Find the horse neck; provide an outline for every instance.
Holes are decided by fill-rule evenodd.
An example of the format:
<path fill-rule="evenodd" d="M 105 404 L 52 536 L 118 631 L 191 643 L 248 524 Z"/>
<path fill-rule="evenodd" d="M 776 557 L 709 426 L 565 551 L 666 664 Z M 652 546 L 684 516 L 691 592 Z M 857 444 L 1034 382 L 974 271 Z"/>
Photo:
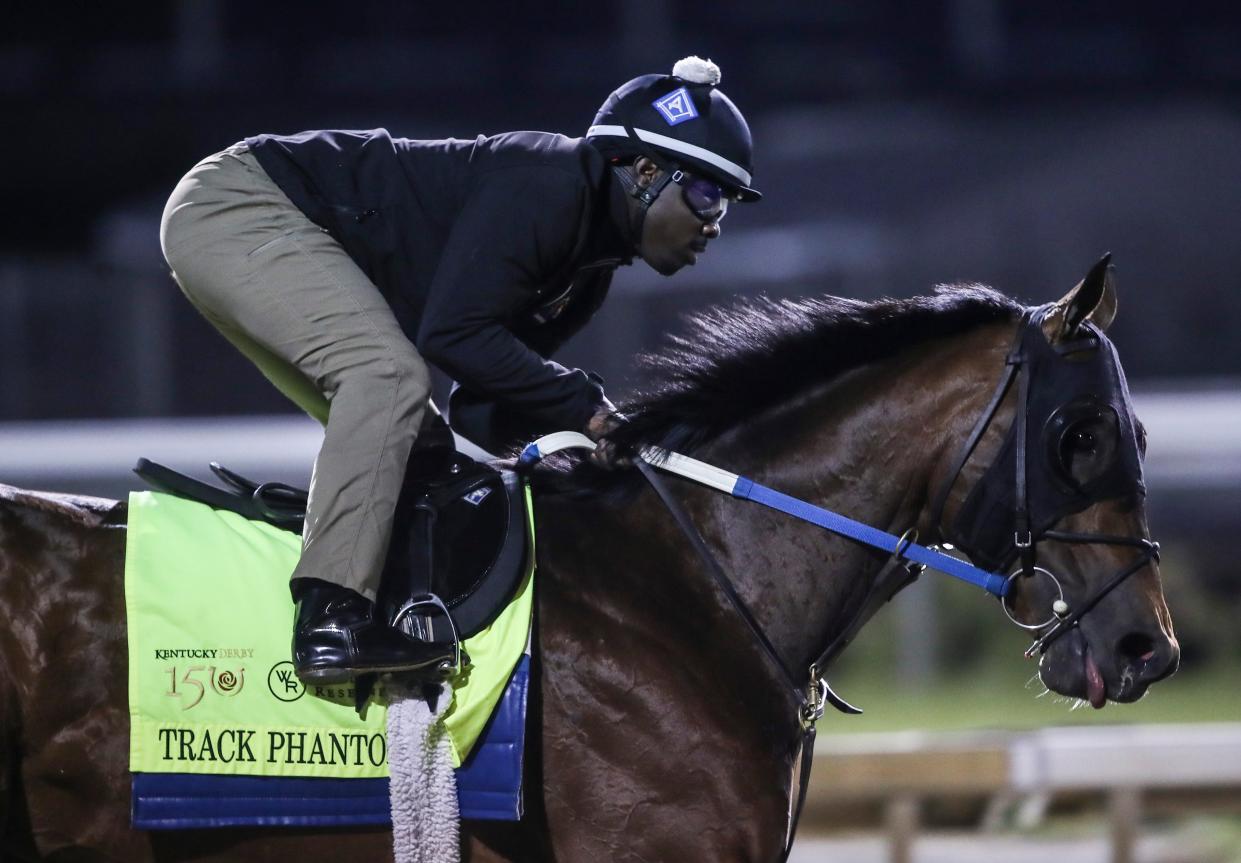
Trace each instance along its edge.
<path fill-rule="evenodd" d="M 916 526 L 924 538 L 935 532 L 927 510 L 944 468 L 971 427 L 1001 363 L 1009 329 L 992 327 L 957 338 L 919 346 L 883 363 L 853 371 L 726 434 L 700 454 L 705 461 L 896 535 Z M 742 596 L 791 668 L 805 667 L 858 615 L 887 555 L 781 513 L 696 488 L 690 492 L 690 509 Z"/>

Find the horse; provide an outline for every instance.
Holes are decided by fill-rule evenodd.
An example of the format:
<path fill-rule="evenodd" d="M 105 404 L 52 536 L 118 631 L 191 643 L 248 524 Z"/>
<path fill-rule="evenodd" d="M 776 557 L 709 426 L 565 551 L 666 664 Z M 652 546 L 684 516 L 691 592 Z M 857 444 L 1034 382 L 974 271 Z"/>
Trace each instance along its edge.
<path fill-rule="evenodd" d="M 675 523 L 634 471 L 603 472 L 584 459 L 553 459 L 534 471 L 537 525 L 536 641 L 525 772 L 526 815 L 520 822 L 464 822 L 461 836 L 464 861 L 771 861 L 784 859 L 806 715 L 789 702 L 784 681 Z M 925 296 L 864 302 L 830 297 L 749 301 L 697 315 L 684 335 L 650 360 L 655 386 L 624 407 L 629 419 L 616 440 L 680 450 L 887 530 L 946 542 L 971 493 L 1002 458 L 1007 431 L 1024 422 L 1017 387 L 992 388 L 1011 357 L 1013 336 L 1032 311 L 985 285 L 954 285 Z M 391 835 L 383 829 L 135 831 L 130 828 L 125 620 L 122 577 L 126 533 L 124 503 L 3 488 L 0 492 L 0 608 L 0 852 L 14 860 L 230 861 L 392 859 Z M 1063 600 L 1088 609 L 1043 647 L 1038 670 L 1045 687 L 1070 698 L 1131 703 L 1176 669 L 1180 657 L 1148 532 L 1140 483 L 1123 494 L 1091 500 L 1053 525 L 1061 534 L 1133 538 L 1131 543 L 1044 541 L 1038 549 L 1037 573 L 1016 569 L 1004 608 L 1018 622 L 1045 633 L 1050 575 Z M 893 586 L 877 580 L 890 555 L 673 477 L 667 483 L 787 668 L 806 669 L 826 643 L 842 644 Z M 1036 326 L 1048 345 L 1065 347 L 1087 330 L 1099 338 L 1115 313 L 1115 289 L 1105 261 L 1062 299 L 1042 308 Z M 1109 456 L 1097 415 L 1059 444 L 1076 473 Z"/>

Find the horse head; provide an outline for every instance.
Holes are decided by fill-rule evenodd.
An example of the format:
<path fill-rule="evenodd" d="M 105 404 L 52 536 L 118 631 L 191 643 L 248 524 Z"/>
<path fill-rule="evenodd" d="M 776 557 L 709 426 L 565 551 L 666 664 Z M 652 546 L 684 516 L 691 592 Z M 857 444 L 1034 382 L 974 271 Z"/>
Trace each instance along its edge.
<path fill-rule="evenodd" d="M 1036 635 L 1042 679 L 1050 689 L 1094 703 L 1136 700 L 1155 681 L 1175 671 L 1179 655 L 1157 574 L 1158 547 L 1147 534 L 1142 466 L 1145 433 L 1135 416 L 1116 350 L 1104 332 L 1116 313 L 1116 291 L 1106 257 L 1063 300 L 1030 309 L 983 285 L 949 285 L 928 296 L 866 302 L 832 297 L 747 301 L 693 317 L 690 332 L 648 360 L 660 383 L 624 407 L 631 420 L 610 438 L 634 449 L 650 445 L 688 454 L 797 499 L 896 535 L 954 545 L 982 569 L 1008 576 L 1003 610 Z M 832 536 L 798 518 L 738 505 L 735 496 L 685 488 L 688 509 L 788 668 L 825 667 L 890 595 L 911 580 L 890 568 L 891 554 Z M 698 564 L 677 559 L 686 583 L 705 583 Z M 668 554 L 685 554 L 684 538 L 670 538 Z M 666 533 L 666 520 L 657 517 L 643 529 Z"/>
<path fill-rule="evenodd" d="M 1116 315 L 1116 288 L 1107 255 L 1059 302 L 1027 311 L 1005 359 L 1006 371 L 943 487 L 936 518 L 943 535 L 983 566 L 1011 574 L 1009 596 L 1002 601 L 1012 620 L 1038 637 L 1028 656 L 1040 652 L 1039 675 L 1049 689 L 1102 707 L 1107 699 L 1124 703 L 1139 699 L 1153 683 L 1175 672 L 1180 654 L 1158 576 L 1158 545 L 1149 539 L 1141 464 L 1145 454 L 1145 431 L 1135 415 L 1116 351 L 1104 333 Z"/>

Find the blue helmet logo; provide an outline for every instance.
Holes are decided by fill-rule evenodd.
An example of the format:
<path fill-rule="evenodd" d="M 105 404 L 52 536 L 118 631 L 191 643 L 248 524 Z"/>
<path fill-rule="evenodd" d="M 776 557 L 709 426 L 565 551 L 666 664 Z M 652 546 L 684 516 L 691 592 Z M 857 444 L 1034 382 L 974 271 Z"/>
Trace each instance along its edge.
<path fill-rule="evenodd" d="M 652 104 L 659 112 L 670 126 L 674 126 L 686 121 L 698 118 L 698 113 L 688 91 L 685 87 L 681 87 L 652 102 Z"/>

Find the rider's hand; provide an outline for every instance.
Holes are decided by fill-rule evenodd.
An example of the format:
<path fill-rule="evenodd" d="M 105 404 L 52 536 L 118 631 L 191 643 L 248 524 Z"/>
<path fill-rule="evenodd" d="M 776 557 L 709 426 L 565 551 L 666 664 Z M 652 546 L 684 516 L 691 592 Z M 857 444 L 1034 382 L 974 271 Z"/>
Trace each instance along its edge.
<path fill-rule="evenodd" d="M 606 439 L 608 434 L 620 427 L 624 419 L 607 400 L 588 421 L 585 431 L 586 436 L 597 442 L 597 446 L 590 456 L 590 460 L 598 467 L 608 470 L 631 467 L 633 462 L 631 455 L 621 452 L 616 444 Z"/>
<path fill-rule="evenodd" d="M 605 399 L 603 403 L 590 418 L 584 430 L 585 435 L 596 442 L 623 424 L 623 419 L 614 406 Z"/>

